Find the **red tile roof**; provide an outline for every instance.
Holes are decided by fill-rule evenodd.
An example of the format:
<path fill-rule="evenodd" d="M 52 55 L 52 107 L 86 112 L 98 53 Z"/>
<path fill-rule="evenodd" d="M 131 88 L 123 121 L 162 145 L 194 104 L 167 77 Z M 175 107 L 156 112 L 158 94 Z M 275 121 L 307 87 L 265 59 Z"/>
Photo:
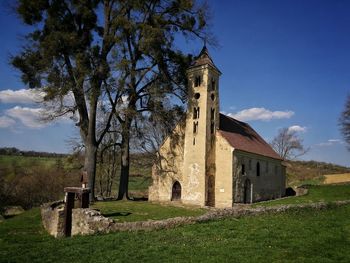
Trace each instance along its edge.
<path fill-rule="evenodd" d="M 263 138 L 246 123 L 237 120 L 227 116 L 223 114 L 220 114 L 220 123 L 219 132 L 227 141 L 233 148 L 244 151 L 269 157 L 276 159 L 282 159 Z"/>

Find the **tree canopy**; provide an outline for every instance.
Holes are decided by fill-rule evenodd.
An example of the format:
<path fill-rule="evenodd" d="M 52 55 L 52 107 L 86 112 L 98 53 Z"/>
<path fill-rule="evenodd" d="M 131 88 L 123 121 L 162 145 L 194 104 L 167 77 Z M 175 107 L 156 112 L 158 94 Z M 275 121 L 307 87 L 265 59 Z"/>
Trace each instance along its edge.
<path fill-rule="evenodd" d="M 349 151 L 350 149 L 350 95 L 348 95 L 347 98 L 345 105 L 344 111 L 342 113 L 339 122 L 342 134 L 343 134 L 344 139 L 347 144 Z"/>
<path fill-rule="evenodd" d="M 31 26 L 34 30 L 26 36 L 26 44 L 22 51 L 12 58 L 12 64 L 22 72 L 22 80 L 31 88 L 39 88 L 46 92 L 44 102 L 51 107 L 48 118 L 53 118 L 71 113 L 75 114 L 81 137 L 85 147 L 85 159 L 84 168 L 88 173 L 93 198 L 95 178 L 97 149 L 108 132 L 118 132 L 120 139 L 117 143 L 121 150 L 121 180 L 119 198 L 127 196 L 127 187 L 129 163 L 129 146 L 132 127 L 137 128 L 137 121 L 160 119 L 155 116 L 173 109 L 174 105 L 185 101 L 187 93 L 185 71 L 191 60 L 191 56 L 185 56 L 176 45 L 176 38 L 180 36 L 187 38 L 208 38 L 207 29 L 207 8 L 205 4 L 199 5 L 191 0 L 56 0 L 18 0 L 17 11 L 24 23 Z M 73 96 L 73 103 L 67 104 L 64 99 L 68 96 Z M 111 125 L 113 118 L 118 121 L 117 128 Z"/>
<path fill-rule="evenodd" d="M 282 158 L 286 160 L 293 159 L 303 155 L 308 151 L 308 149 L 304 147 L 302 138 L 298 135 L 296 131 L 291 130 L 287 128 L 283 128 L 278 131 L 278 133 L 271 143 L 270 143 L 273 148 L 281 157 Z"/>

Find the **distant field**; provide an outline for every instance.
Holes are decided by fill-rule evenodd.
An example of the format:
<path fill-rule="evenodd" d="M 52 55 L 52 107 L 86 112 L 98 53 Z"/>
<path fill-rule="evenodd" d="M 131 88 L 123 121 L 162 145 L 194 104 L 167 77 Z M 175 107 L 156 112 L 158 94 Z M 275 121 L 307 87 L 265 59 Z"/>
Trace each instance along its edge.
<path fill-rule="evenodd" d="M 347 174 L 336 174 L 324 175 L 325 178 L 324 183 L 325 184 L 330 184 L 343 183 L 350 182 L 350 173 L 345 173 Z"/>

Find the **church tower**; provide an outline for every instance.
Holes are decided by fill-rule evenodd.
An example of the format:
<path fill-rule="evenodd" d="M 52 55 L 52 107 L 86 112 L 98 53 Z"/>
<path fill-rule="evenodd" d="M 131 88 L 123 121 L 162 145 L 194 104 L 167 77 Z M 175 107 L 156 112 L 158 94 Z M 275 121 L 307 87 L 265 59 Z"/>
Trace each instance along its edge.
<path fill-rule="evenodd" d="M 186 119 L 184 150 L 183 184 L 184 196 L 183 202 L 202 206 L 205 205 L 215 206 L 215 137 L 216 131 L 219 127 L 219 78 L 221 73 L 213 62 L 205 45 L 198 56 L 194 61 L 187 71 L 188 83 L 188 95 L 189 95 Z"/>

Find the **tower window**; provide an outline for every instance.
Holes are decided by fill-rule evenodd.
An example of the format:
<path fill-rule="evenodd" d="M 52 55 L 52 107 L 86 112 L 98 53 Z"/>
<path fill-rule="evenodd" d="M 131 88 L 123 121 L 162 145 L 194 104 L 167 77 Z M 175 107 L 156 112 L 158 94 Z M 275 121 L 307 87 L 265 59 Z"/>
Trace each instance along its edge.
<path fill-rule="evenodd" d="M 195 136 L 193 139 L 193 145 L 195 145 L 196 141 Z"/>
<path fill-rule="evenodd" d="M 200 93 L 195 93 L 194 96 L 194 98 L 198 100 L 200 97 Z"/>
<path fill-rule="evenodd" d="M 253 169 L 252 168 L 252 162 L 250 158 L 249 160 L 249 170 Z"/>
<path fill-rule="evenodd" d="M 215 126 L 215 124 L 212 120 L 211 125 L 211 134 L 215 133 L 214 132 Z"/>
<path fill-rule="evenodd" d="M 201 76 L 196 76 L 195 79 L 195 87 L 199 87 L 201 84 Z"/>
<path fill-rule="evenodd" d="M 260 164 L 261 163 L 257 162 L 256 167 L 256 175 L 259 176 L 260 176 Z"/>
<path fill-rule="evenodd" d="M 211 82 L 211 89 L 214 90 L 216 89 L 216 83 L 214 79 L 212 79 Z"/>
<path fill-rule="evenodd" d="M 200 114 L 200 108 L 198 107 L 194 107 L 193 112 L 193 119 L 198 119 Z"/>
<path fill-rule="evenodd" d="M 211 100 L 214 101 L 215 97 L 215 95 L 213 94 L 211 94 Z"/>
<path fill-rule="evenodd" d="M 245 164 L 242 164 L 241 167 L 241 171 L 242 175 L 245 175 L 246 171 L 245 170 Z"/>
<path fill-rule="evenodd" d="M 197 133 L 198 129 L 198 122 L 199 121 L 193 123 L 193 132 L 194 134 Z"/>
<path fill-rule="evenodd" d="M 211 109 L 211 121 L 213 121 L 215 117 L 215 109 Z"/>

